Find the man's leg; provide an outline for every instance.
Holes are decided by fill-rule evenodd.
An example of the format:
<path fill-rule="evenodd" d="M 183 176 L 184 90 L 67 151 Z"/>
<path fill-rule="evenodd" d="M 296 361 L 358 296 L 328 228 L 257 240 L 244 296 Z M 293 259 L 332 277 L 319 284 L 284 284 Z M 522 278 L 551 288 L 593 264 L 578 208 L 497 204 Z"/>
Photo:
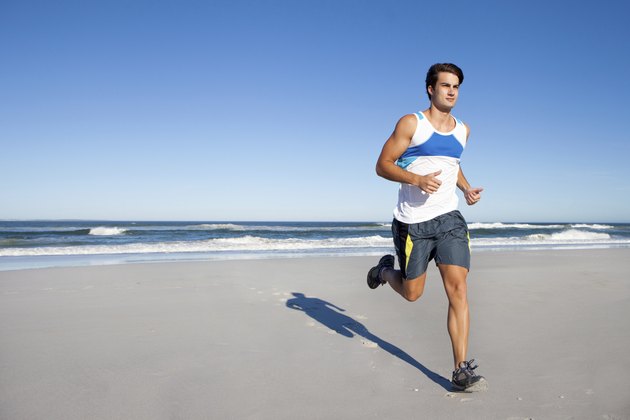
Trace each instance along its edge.
<path fill-rule="evenodd" d="M 448 317 L 447 321 L 448 325 L 448 331 L 451 338 L 454 360 L 456 370 L 461 362 L 466 361 L 466 357 L 468 345 L 469 325 L 469 310 L 467 298 L 467 285 L 466 280 L 468 272 L 466 268 L 460 266 L 443 264 L 437 264 L 442 277 L 445 289 L 449 302 Z"/>
<path fill-rule="evenodd" d="M 384 280 L 398 293 L 407 300 L 411 302 L 415 301 L 422 296 L 424 289 L 426 277 L 426 272 L 416 278 L 412 279 L 403 280 L 402 275 L 400 270 L 390 269 L 384 269 L 381 275 L 383 280 Z"/>

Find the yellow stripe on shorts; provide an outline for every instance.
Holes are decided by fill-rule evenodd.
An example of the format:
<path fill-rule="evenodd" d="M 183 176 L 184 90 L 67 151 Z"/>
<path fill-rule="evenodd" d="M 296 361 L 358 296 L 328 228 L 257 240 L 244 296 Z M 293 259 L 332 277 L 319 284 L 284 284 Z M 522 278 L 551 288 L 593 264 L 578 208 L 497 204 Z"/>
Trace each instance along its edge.
<path fill-rule="evenodd" d="M 407 273 L 407 269 L 411 254 L 413 247 L 413 242 L 411 239 L 410 235 L 408 234 L 406 239 L 405 256 L 406 256 L 405 261 L 405 273 Z"/>

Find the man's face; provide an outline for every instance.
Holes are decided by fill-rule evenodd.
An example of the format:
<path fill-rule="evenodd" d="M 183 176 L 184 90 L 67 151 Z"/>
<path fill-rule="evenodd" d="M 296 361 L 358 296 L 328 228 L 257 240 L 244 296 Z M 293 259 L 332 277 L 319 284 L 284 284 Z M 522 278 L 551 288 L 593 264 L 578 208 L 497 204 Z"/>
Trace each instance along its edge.
<path fill-rule="evenodd" d="M 459 78 L 454 74 L 447 72 L 440 72 L 438 75 L 438 79 L 435 85 L 435 87 L 429 86 L 428 90 L 432 97 L 431 100 L 432 104 L 440 110 L 449 111 L 454 107 L 458 97 L 459 83 Z"/>

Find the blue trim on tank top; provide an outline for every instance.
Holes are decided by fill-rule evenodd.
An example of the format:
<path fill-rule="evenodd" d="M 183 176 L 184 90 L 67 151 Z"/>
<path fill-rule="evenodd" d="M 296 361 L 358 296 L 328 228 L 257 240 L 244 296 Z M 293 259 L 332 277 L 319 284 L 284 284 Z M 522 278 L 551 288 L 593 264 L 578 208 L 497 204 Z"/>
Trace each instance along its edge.
<path fill-rule="evenodd" d="M 419 157 L 426 156 L 444 156 L 459 159 L 463 152 L 464 148 L 458 140 L 452 135 L 441 135 L 435 132 L 427 141 L 417 146 L 411 147 L 406 150 L 397 161 L 397 165 L 404 169 L 405 169 L 414 161 Z"/>

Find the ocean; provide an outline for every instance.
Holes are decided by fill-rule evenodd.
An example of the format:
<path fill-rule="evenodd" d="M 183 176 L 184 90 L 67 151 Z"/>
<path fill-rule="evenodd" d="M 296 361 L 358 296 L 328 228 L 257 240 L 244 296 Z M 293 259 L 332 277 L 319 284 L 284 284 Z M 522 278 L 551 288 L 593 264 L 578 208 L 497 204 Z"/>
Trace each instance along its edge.
<path fill-rule="evenodd" d="M 211 260 L 319 256 L 357 256 L 393 253 L 390 222 L 160 222 L 120 221 L 0 221 L 0 270 L 62 266 L 95 265 L 172 260 Z M 630 224 L 608 223 L 484 223 L 474 222 L 469 224 L 472 252 L 483 251 L 560 249 L 630 247 Z"/>

